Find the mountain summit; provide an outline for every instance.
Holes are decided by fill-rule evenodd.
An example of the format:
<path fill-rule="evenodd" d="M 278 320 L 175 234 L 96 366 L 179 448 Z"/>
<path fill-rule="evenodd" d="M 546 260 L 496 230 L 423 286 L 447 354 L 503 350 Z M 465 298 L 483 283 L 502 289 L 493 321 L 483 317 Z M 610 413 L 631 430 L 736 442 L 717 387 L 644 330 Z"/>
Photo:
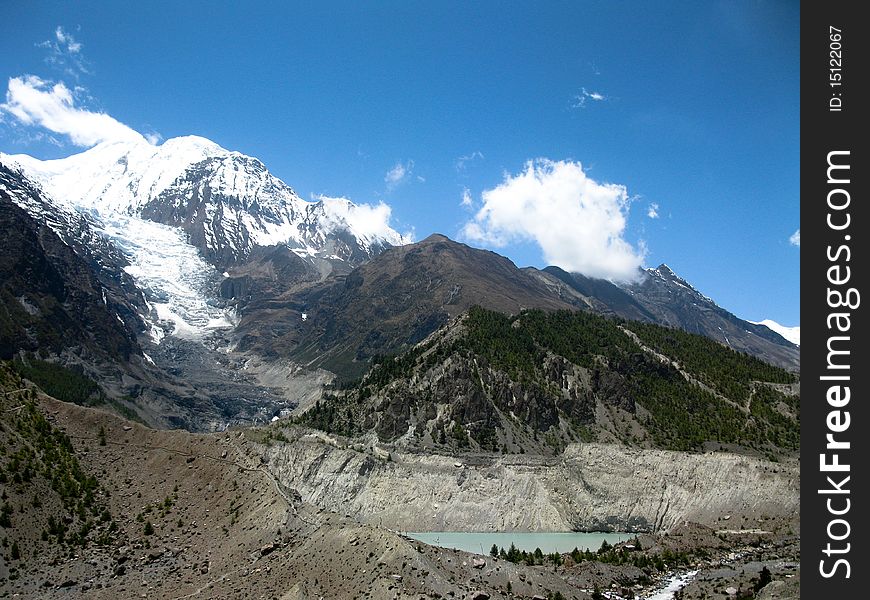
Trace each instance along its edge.
<path fill-rule="evenodd" d="M 389 214 L 388 207 L 359 206 L 345 199 L 323 198 L 315 202 L 308 202 L 299 197 L 292 188 L 270 173 L 259 159 L 225 149 L 208 139 L 196 136 L 172 138 L 156 147 L 143 139 L 102 143 L 84 152 L 62 159 L 42 161 L 26 155 L 0 155 L 0 162 L 19 165 L 30 178 L 40 183 L 49 195 L 76 208 L 110 219 L 119 216 L 140 218 L 184 229 L 190 241 L 210 263 L 220 269 L 246 259 L 255 246 L 285 245 L 300 256 L 331 258 L 357 263 L 372 257 L 386 247 L 407 243 L 405 238 L 386 224 Z"/>

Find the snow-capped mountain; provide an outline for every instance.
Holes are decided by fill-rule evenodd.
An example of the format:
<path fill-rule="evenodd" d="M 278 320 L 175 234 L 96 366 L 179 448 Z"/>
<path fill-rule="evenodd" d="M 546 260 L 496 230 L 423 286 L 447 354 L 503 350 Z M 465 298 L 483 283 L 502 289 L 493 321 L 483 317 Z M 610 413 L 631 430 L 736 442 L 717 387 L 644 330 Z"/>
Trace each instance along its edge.
<path fill-rule="evenodd" d="M 259 159 L 225 149 L 203 137 L 190 136 L 171 139 L 156 147 L 143 139 L 102 143 L 82 153 L 61 159 L 41 161 L 27 155 L 0 155 L 0 162 L 17 167 L 41 186 L 40 203 L 29 202 L 29 213 L 50 225 L 58 220 L 64 225 L 53 227 L 63 240 L 73 229 L 69 223 L 88 222 L 89 228 L 77 227 L 94 238 L 80 245 L 85 248 L 110 245 L 126 258 L 124 271 L 131 275 L 148 300 L 147 315 L 153 340 L 161 340 L 165 331 L 194 340 L 214 328 L 230 327 L 235 315 L 217 298 L 218 283 L 225 271 L 244 262 L 256 247 L 283 246 L 304 260 L 318 264 L 314 272 L 329 273 L 337 263 L 345 270 L 370 258 L 385 248 L 409 241 L 388 226 L 389 207 L 358 205 L 344 199 L 323 198 L 313 203 L 301 199 L 288 185 L 270 173 Z M 27 208 L 27 196 L 18 202 Z"/>
<path fill-rule="evenodd" d="M 0 357 L 44 349 L 64 363 L 109 375 L 116 398 L 136 398 L 135 409 L 145 411 L 153 423 L 199 429 L 221 428 L 229 421 L 248 422 L 287 405 L 288 398 L 270 388 L 273 375 L 241 373 L 239 366 L 253 360 L 283 381 L 302 368 L 326 367 L 343 377 L 360 375 L 371 356 L 398 351 L 419 341 L 470 306 L 479 305 L 510 313 L 527 308 L 586 310 L 685 329 L 789 368 L 799 368 L 799 350 L 767 326 L 748 323 L 719 307 L 665 265 L 639 273 L 639 281 L 623 287 L 557 269 L 521 269 L 493 252 L 470 248 L 440 236 L 380 253 L 378 249 L 405 240 L 386 226 L 389 208 L 358 206 L 344 199 L 302 200 L 255 159 L 228 152 L 195 138 L 190 147 L 215 153 L 199 160 L 194 151 L 177 153 L 197 161 L 182 167 L 167 163 L 178 176 L 162 175 L 143 163 L 131 169 L 132 156 L 155 148 L 121 143 L 116 148 L 128 147 L 126 167 L 114 175 L 127 179 L 120 185 L 79 155 L 57 162 L 0 156 L 0 217 L 8 234 L 0 242 Z M 43 181 L 35 183 L 8 163 L 27 164 Z M 72 167 L 59 167 L 63 161 L 82 166 L 77 180 Z M 96 147 L 94 156 L 104 156 L 106 147 Z"/>
<path fill-rule="evenodd" d="M 765 326 L 777 333 L 789 341 L 796 345 L 800 346 L 800 326 L 789 327 L 780 324 L 775 321 L 768 319 L 766 319 L 759 322 L 752 322 L 752 323 Z"/>
<path fill-rule="evenodd" d="M 203 137 L 187 136 L 168 140 L 158 146 L 139 140 L 102 143 L 84 152 L 62 159 L 43 161 L 24 155 L 0 155 L 5 164 L 18 164 L 30 178 L 38 181 L 52 197 L 81 211 L 88 211 L 105 218 L 120 215 L 138 217 L 185 229 L 190 242 L 211 262 L 220 269 L 245 259 L 256 246 L 285 245 L 301 256 L 335 259 L 356 263 L 371 257 L 386 247 L 410 241 L 385 224 L 389 214 L 387 207 L 358 206 L 344 199 L 322 199 L 314 203 L 303 200 L 285 183 L 271 174 L 259 159 L 225 149 Z"/>

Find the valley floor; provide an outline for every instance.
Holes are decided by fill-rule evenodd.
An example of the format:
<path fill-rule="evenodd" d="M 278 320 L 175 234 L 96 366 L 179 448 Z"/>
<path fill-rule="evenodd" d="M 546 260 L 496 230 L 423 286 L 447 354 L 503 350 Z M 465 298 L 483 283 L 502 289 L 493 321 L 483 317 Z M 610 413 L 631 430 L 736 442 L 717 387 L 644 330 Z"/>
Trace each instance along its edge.
<path fill-rule="evenodd" d="M 30 491 L 16 484 L 3 486 L 12 507 L 11 526 L 3 529 L 4 538 L 17 540 L 20 558 L 0 551 L 0 597 L 43 598 L 280 598 L 284 600 L 311 598 L 472 598 L 591 598 L 596 588 L 645 596 L 669 571 L 585 560 L 575 565 L 567 554 L 561 564 L 528 565 L 428 546 L 373 524 L 367 524 L 316 505 L 292 478 L 277 476 L 273 464 L 277 447 L 250 440 L 255 433 L 238 431 L 201 435 L 177 431 L 154 431 L 97 410 L 83 408 L 40 396 L 38 406 L 51 425 L 67 434 L 84 470 L 97 476 L 118 529 L 113 544 L 59 545 L 39 540 L 42 514 L 28 504 Z M 681 525 L 666 535 L 639 535 L 644 554 L 653 556 L 666 550 L 687 553 L 688 561 L 680 569 L 702 569 L 683 594 L 685 598 L 727 597 L 726 588 L 750 589 L 764 564 L 775 578 L 763 598 L 789 598 L 797 568 L 797 540 L 778 519 L 764 523 L 771 533 L 720 533 L 700 525 Z"/>

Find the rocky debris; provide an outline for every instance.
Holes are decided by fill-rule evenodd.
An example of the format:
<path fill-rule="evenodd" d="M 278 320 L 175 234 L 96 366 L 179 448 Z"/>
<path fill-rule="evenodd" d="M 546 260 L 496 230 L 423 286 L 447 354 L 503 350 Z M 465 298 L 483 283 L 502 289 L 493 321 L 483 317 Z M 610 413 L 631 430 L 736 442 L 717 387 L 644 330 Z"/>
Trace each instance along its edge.
<path fill-rule="evenodd" d="M 266 556 L 270 554 L 279 547 L 274 543 L 270 543 L 265 545 L 260 548 L 260 556 Z"/>
<path fill-rule="evenodd" d="M 268 470 L 257 466 L 261 455 L 271 457 L 255 440 L 262 431 L 201 435 L 136 427 L 125 433 L 111 415 L 76 406 L 48 403 L 58 413 L 57 420 L 77 449 L 90 448 L 80 455 L 84 471 L 103 474 L 112 516 L 120 533 L 116 542 L 104 548 L 95 544 L 75 549 L 74 559 L 47 544 L 45 552 L 29 561 L 18 580 L 0 582 L 0 594 L 60 600 L 71 592 L 57 587 L 57 582 L 77 582 L 69 587 L 87 590 L 88 597 L 103 600 L 122 597 L 173 598 L 183 597 L 236 598 L 256 596 L 286 598 L 395 598 L 407 600 L 438 596 L 457 600 L 505 598 L 509 583 L 515 597 L 546 598 L 559 592 L 566 597 L 583 598 L 584 569 L 596 574 L 603 590 L 637 575 L 627 565 L 600 567 L 595 560 L 575 565 L 566 554 L 563 567 L 544 569 L 425 545 L 376 526 L 366 525 L 301 501 L 287 500 L 286 489 L 298 489 L 308 497 L 308 490 L 287 478 L 279 486 Z M 720 592 L 729 584 L 741 590 L 751 588 L 764 560 L 778 580 L 794 572 L 793 551 L 776 547 L 746 558 L 746 563 L 727 572 L 735 580 L 701 580 L 698 594 L 685 596 L 689 600 L 708 598 L 713 585 Z M 643 553 L 721 543 L 722 535 L 732 544 L 769 544 L 770 535 L 715 534 L 708 528 L 685 526 L 664 536 L 642 536 Z M 463 458 L 465 477 L 479 488 L 477 502 L 502 471 L 509 480 L 524 468 L 537 476 L 559 464 L 537 457 L 512 464 L 475 456 Z M 377 484 L 366 493 L 403 494 L 398 477 L 408 478 L 407 464 L 413 464 L 412 480 L 426 469 L 435 482 L 442 472 L 457 476 L 452 457 L 414 457 L 395 452 L 394 476 L 386 479 L 378 468 L 370 472 Z M 320 482 L 341 494 L 336 483 L 350 471 L 359 480 L 358 464 L 330 465 L 331 460 L 351 457 L 337 446 L 328 446 L 337 454 L 324 457 L 321 474 L 331 467 L 338 480 Z M 426 499 L 427 510 L 458 510 L 444 495 Z M 241 461 L 199 460 L 189 470 L 186 457 L 216 457 L 226 448 Z M 313 469 L 303 445 L 318 449 L 319 442 L 308 439 L 297 447 L 300 468 Z M 576 480 L 562 476 L 562 483 L 551 474 L 538 480 L 550 489 L 577 484 Z M 108 445 L 94 445 L 94 435 L 104 426 Z M 145 536 L 139 515 L 153 524 L 153 533 Z M 729 549 L 710 548 L 712 556 L 719 557 Z M 728 525 L 739 526 L 739 510 Z M 775 551 L 779 568 L 767 560 Z M 39 587 L 51 573 L 49 586 Z M 785 600 L 780 594 L 766 600 Z M 272 449 L 295 443 L 273 444 Z M 757 528 L 771 529 L 766 521 Z"/>
<path fill-rule="evenodd" d="M 165 553 L 163 549 L 157 549 L 147 552 L 147 561 L 151 562 L 155 561 L 163 557 Z"/>
<path fill-rule="evenodd" d="M 796 600 L 800 598 L 800 587 L 798 578 L 789 578 L 791 579 L 773 581 L 764 587 L 756 596 L 756 600 Z"/>
<path fill-rule="evenodd" d="M 43 523 L 39 521 L 31 542 L 21 542 L 30 557 L 31 544 L 43 544 L 43 551 L 28 559 L 16 580 L 0 579 L 0 594 L 58 600 L 70 592 L 58 584 L 85 590 L 89 598 L 108 600 L 122 597 L 173 598 L 193 596 L 231 598 L 258 596 L 292 598 L 397 597 L 404 600 L 437 594 L 454 599 L 465 598 L 472 588 L 498 598 L 496 592 L 507 584 L 506 575 L 473 569 L 474 556 L 406 540 L 385 529 L 364 525 L 304 503 L 296 490 L 278 484 L 265 469 L 253 467 L 260 455 L 244 434 L 197 434 L 132 427 L 127 433 L 114 417 L 102 412 L 42 399 L 56 413 L 56 424 L 68 434 L 86 473 L 97 473 L 107 492 L 111 519 L 116 523 L 117 537 L 107 547 L 92 543 L 75 549 L 71 560 L 68 549 L 38 540 Z M 529 573 L 529 590 L 571 590 L 557 573 Z M 239 462 L 199 459 L 218 456 L 225 449 L 229 456 L 250 457 Z M 106 433 L 107 445 L 93 444 L 101 427 Z M 29 503 L 33 495 L 11 499 L 17 505 Z M 196 468 L 188 468 L 187 457 L 197 457 Z"/>
<path fill-rule="evenodd" d="M 282 429 L 292 441 L 261 448 L 269 469 L 282 484 L 298 490 L 306 500 L 328 510 L 351 514 L 368 523 L 390 523 L 397 529 L 409 531 L 471 530 L 484 531 L 522 530 L 541 531 L 649 531 L 669 529 L 688 520 L 715 527 L 722 514 L 732 515 L 729 526 L 736 527 L 754 522 L 760 513 L 777 522 L 791 519 L 799 508 L 799 466 L 795 460 L 776 462 L 728 453 L 691 454 L 659 450 L 644 450 L 605 444 L 571 444 L 560 457 L 469 455 L 458 478 L 453 457 L 394 451 L 392 463 L 379 462 L 366 452 L 320 442 L 318 438 Z"/>

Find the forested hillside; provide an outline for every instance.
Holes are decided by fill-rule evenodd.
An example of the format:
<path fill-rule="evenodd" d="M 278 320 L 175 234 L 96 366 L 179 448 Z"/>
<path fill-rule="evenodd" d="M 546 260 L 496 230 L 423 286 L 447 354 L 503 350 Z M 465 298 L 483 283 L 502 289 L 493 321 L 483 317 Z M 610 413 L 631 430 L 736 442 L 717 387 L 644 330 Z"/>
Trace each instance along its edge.
<path fill-rule="evenodd" d="M 301 418 L 304 423 L 351 437 L 373 431 L 383 440 L 399 440 L 413 446 L 437 446 L 507 452 L 558 452 L 567 443 L 583 440 L 617 441 L 625 444 L 681 450 L 699 450 L 710 445 L 736 445 L 773 455 L 799 448 L 798 376 L 698 335 L 649 324 L 610 319 L 586 312 L 529 310 L 513 317 L 476 306 L 404 355 L 381 357 L 362 379 L 335 389 Z"/>

